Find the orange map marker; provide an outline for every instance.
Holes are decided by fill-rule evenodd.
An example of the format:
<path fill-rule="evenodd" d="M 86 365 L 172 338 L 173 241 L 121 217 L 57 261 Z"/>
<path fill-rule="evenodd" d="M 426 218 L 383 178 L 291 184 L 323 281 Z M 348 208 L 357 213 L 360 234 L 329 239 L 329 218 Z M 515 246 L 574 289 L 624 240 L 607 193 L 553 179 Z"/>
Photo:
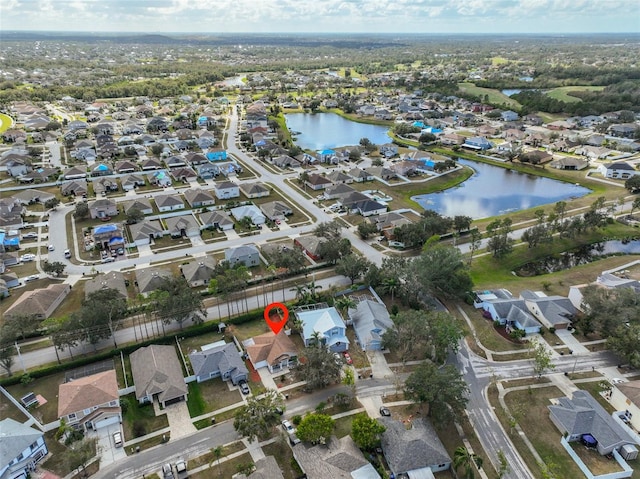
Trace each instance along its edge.
<path fill-rule="evenodd" d="M 284 304 L 280 303 L 271 303 L 265 308 L 263 316 L 268 326 L 269 326 L 273 333 L 277 335 L 282 329 L 286 323 L 289 317 L 289 312 L 287 308 Z"/>

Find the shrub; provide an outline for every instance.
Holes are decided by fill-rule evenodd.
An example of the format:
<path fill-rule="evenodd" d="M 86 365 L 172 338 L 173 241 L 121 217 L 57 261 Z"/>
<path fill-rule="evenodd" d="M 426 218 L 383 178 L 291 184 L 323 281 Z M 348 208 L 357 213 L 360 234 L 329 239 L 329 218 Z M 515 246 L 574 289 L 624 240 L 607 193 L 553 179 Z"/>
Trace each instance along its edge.
<path fill-rule="evenodd" d="M 292 417 L 292 423 L 296 426 L 298 426 L 300 423 L 302 419 L 302 416 L 300 415 L 296 415 Z"/>
<path fill-rule="evenodd" d="M 316 406 L 315 410 L 317 413 L 321 413 L 326 407 L 326 403 L 323 401 L 322 401 Z"/>

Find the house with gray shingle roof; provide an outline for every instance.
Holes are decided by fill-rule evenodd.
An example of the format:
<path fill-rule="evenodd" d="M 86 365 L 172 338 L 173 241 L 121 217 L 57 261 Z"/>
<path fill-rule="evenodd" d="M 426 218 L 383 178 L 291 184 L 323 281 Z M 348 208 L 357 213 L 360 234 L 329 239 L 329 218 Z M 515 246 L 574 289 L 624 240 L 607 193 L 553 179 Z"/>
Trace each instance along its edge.
<path fill-rule="evenodd" d="M 219 229 L 223 231 L 229 230 L 234 228 L 234 223 L 227 213 L 217 210 L 200 214 L 199 218 L 204 228 L 215 228 Z"/>
<path fill-rule="evenodd" d="M 177 210 L 185 208 L 185 205 L 180 195 L 172 194 L 164 194 L 162 195 L 156 195 L 154 198 L 157 207 L 160 212 L 164 212 Z"/>
<path fill-rule="evenodd" d="M 640 429 L 640 379 L 631 381 L 614 384 L 611 390 L 610 402 L 616 411 L 628 411 L 627 419 L 631 425 L 636 431 Z"/>
<path fill-rule="evenodd" d="M 192 214 L 188 214 L 182 216 L 168 217 L 164 219 L 167 226 L 167 229 L 172 237 L 176 238 L 185 236 L 188 237 L 200 236 L 200 225 Z"/>
<path fill-rule="evenodd" d="M 278 220 L 283 221 L 286 216 L 293 214 L 293 211 L 291 207 L 285 203 L 281 201 L 274 201 L 266 203 L 260 205 L 260 209 L 262 212 L 269 220 L 274 221 Z"/>
<path fill-rule="evenodd" d="M 371 463 L 367 461 L 349 435 L 339 439 L 334 436 L 330 437 L 326 443 L 313 446 L 303 443 L 299 443 L 292 448 L 294 457 L 307 477 L 312 478 L 351 479 L 380 479 L 379 475 Z"/>
<path fill-rule="evenodd" d="M 570 398 L 566 397 L 556 398 L 556 404 L 548 406 L 550 418 L 554 424 L 566 438 L 568 442 L 581 440 L 584 435 L 590 435 L 597 441 L 596 448 L 601 455 L 609 454 L 613 451 L 633 442 L 628 432 L 609 415 L 603 407 L 593 398 L 589 392 L 582 390 L 576 390 Z"/>
<path fill-rule="evenodd" d="M 232 248 L 227 248 L 224 253 L 225 255 L 225 259 L 233 268 L 237 263 L 241 263 L 248 267 L 258 266 L 260 263 L 260 255 L 259 251 L 255 245 L 245 245 Z"/>
<path fill-rule="evenodd" d="M 235 219 L 239 221 L 246 217 L 250 218 L 253 225 L 257 226 L 264 224 L 266 220 L 265 216 L 259 208 L 253 204 L 248 204 L 250 205 L 246 205 L 235 207 L 230 210 L 231 214 Z"/>
<path fill-rule="evenodd" d="M 84 284 L 85 297 L 87 297 L 94 292 L 107 289 L 112 289 L 117 291 L 122 297 L 127 298 L 127 292 L 125 279 L 123 273 L 119 271 L 111 271 L 107 273 L 102 273 L 87 281 Z"/>
<path fill-rule="evenodd" d="M 187 188 L 184 193 L 185 198 L 189 204 L 193 208 L 201 208 L 206 206 L 210 206 L 215 204 L 215 200 L 213 195 L 208 191 L 202 189 L 194 188 Z"/>
<path fill-rule="evenodd" d="M 199 257 L 189 263 L 181 265 L 180 267 L 182 274 L 190 287 L 196 287 L 208 285 L 210 280 L 214 277 L 215 273 L 216 262 L 214 258 L 210 256 L 205 256 L 203 257 Z"/>
<path fill-rule="evenodd" d="M 44 433 L 10 418 L 5 418 L 0 423 L 0 477 L 5 478 L 25 478 L 30 472 L 34 470 L 36 464 L 48 454 L 48 449 L 44 440 Z"/>
<path fill-rule="evenodd" d="M 239 381 L 244 380 L 246 381 L 248 377 L 248 371 L 240 354 L 234 343 L 226 343 L 222 342 L 204 346 L 200 352 L 192 352 L 189 356 L 197 382 L 202 382 L 214 378 L 221 377 L 223 381 L 231 380 L 232 384 L 237 385 Z"/>
<path fill-rule="evenodd" d="M 404 423 L 388 417 L 382 417 L 377 420 L 382 423 L 386 429 L 381 438 L 383 453 L 392 472 L 397 477 L 402 474 L 406 474 L 410 477 L 424 478 L 433 477 L 430 473 L 448 470 L 451 464 L 451 459 L 430 422 L 423 418 L 413 418 L 409 430 Z"/>
<path fill-rule="evenodd" d="M 144 268 L 136 271 L 136 280 L 139 292 L 141 294 L 146 297 L 150 293 L 158 289 L 162 285 L 164 284 L 165 280 L 172 277 L 171 271 L 160 268 L 155 268 L 152 267 L 148 268 Z"/>
<path fill-rule="evenodd" d="M 138 246 L 147 245 L 155 238 L 159 238 L 164 236 L 164 231 L 159 221 L 157 220 L 143 220 L 143 221 L 135 224 L 129 225 L 130 232 L 132 241 Z"/>
<path fill-rule="evenodd" d="M 131 369 L 136 391 L 136 397 L 140 403 L 151 402 L 156 399 L 164 407 L 170 404 L 187 399 L 188 388 L 185 382 L 182 369 L 174 346 L 156 345 L 152 345 L 135 350 L 130 356 Z"/>
<path fill-rule="evenodd" d="M 124 191 L 128 191 L 133 190 L 138 187 L 142 187 L 146 185 L 146 181 L 143 175 L 135 173 L 130 173 L 132 174 L 127 174 L 120 177 L 121 186 Z"/>
<path fill-rule="evenodd" d="M 349 318 L 353 325 L 358 343 L 363 350 L 382 350 L 382 335 L 389 329 L 393 328 L 394 324 L 390 317 L 385 305 L 369 298 L 358 301 L 356 308 L 350 308 L 348 311 Z"/>
<path fill-rule="evenodd" d="M 257 198 L 269 196 L 270 192 L 269 188 L 264 185 L 260 183 L 245 183 L 239 186 L 240 191 L 249 199 Z"/>
<path fill-rule="evenodd" d="M 153 213 L 153 209 L 149 199 L 145 198 L 137 198 L 137 199 L 125 202 L 123 210 L 125 214 L 128 214 L 131 210 L 136 209 L 140 211 L 145 215 Z"/>
<path fill-rule="evenodd" d="M 577 310 L 569 298 L 560 296 L 548 296 L 542 292 L 522 291 L 519 298 L 524 299 L 527 308 L 534 317 L 545 326 L 549 328 L 564 329 L 571 325 L 573 319 L 577 312 Z"/>

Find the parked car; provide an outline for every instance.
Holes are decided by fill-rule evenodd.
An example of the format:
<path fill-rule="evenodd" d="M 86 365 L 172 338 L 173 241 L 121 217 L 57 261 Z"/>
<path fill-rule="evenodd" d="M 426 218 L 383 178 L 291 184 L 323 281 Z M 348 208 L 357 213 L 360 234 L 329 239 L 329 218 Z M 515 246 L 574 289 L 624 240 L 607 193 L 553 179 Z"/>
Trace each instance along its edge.
<path fill-rule="evenodd" d="M 36 259 L 36 255 L 34 254 L 25 254 L 21 256 L 20 261 L 22 262 L 26 262 L 33 261 Z"/>
<path fill-rule="evenodd" d="M 34 275 L 27 276 L 24 281 L 27 282 L 29 282 L 34 281 L 39 279 L 39 275 L 37 274 L 32 274 Z"/>
<path fill-rule="evenodd" d="M 391 416 L 391 412 L 390 411 L 387 407 L 383 406 L 382 405 L 379 410 L 381 416 L 385 416 L 387 417 Z"/>
<path fill-rule="evenodd" d="M 246 395 L 250 394 L 250 389 L 246 381 L 240 381 L 238 384 L 239 387 L 242 393 Z"/>
<path fill-rule="evenodd" d="M 22 239 L 37 239 L 39 235 L 35 232 L 30 232 L 23 235 L 22 234 Z"/>
<path fill-rule="evenodd" d="M 187 463 L 182 458 L 175 463 L 175 468 L 177 473 L 179 474 L 187 471 Z"/>
<path fill-rule="evenodd" d="M 174 476 L 171 464 L 168 463 L 163 465 L 162 469 L 163 477 L 165 479 L 175 479 L 175 474 Z"/>
<path fill-rule="evenodd" d="M 284 431 L 291 435 L 295 433 L 295 429 L 289 420 L 283 420 L 281 424 Z"/>
<path fill-rule="evenodd" d="M 69 249 L 65 249 L 64 252 L 64 257 L 67 258 L 71 258 L 71 253 Z"/>
<path fill-rule="evenodd" d="M 55 250 L 55 246 L 53 244 L 49 244 L 48 247 L 48 251 L 50 251 L 50 252 Z"/>
<path fill-rule="evenodd" d="M 122 447 L 123 445 L 121 432 L 116 432 L 113 434 L 114 446 L 117 448 Z"/>
<path fill-rule="evenodd" d="M 109 256 L 105 257 L 100 261 L 103 263 L 108 263 L 113 262 L 116 260 L 112 257 Z"/>
<path fill-rule="evenodd" d="M 294 446 L 302 441 L 294 434 L 290 434 L 289 437 L 289 441 L 292 446 Z"/>
<path fill-rule="evenodd" d="M 344 357 L 347 363 L 348 364 L 350 365 L 354 362 L 347 351 L 344 351 L 343 354 Z"/>
<path fill-rule="evenodd" d="M 116 251 L 118 255 L 124 255 L 124 248 L 118 248 Z"/>

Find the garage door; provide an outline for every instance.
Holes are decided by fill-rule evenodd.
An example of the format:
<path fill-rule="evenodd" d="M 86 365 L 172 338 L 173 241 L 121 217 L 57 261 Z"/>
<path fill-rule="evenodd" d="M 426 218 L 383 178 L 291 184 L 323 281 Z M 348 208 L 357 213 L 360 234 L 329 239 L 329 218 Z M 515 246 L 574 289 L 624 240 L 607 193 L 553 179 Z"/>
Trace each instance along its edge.
<path fill-rule="evenodd" d="M 113 416 L 108 418 L 100 420 L 95 423 L 95 429 L 99 429 L 106 426 L 119 423 L 119 417 L 117 416 Z"/>

